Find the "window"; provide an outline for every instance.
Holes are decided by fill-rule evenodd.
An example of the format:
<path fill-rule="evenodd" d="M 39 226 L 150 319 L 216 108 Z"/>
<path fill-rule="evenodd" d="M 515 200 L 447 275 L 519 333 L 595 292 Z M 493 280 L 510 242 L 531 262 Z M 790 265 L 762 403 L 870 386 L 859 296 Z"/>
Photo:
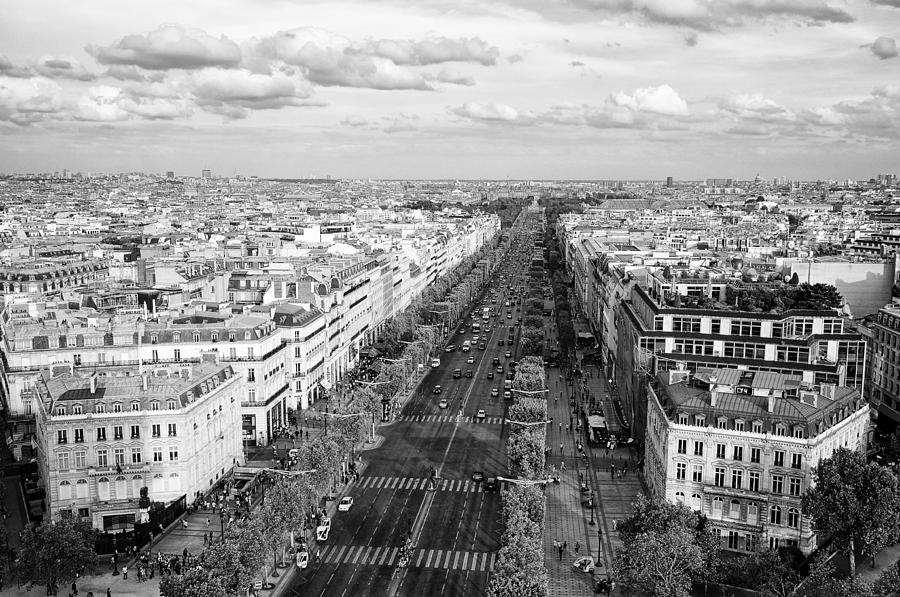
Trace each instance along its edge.
<path fill-rule="evenodd" d="M 131 411 L 139 411 L 141 410 L 139 402 L 133 401 L 135 402 L 131 402 Z"/>
<path fill-rule="evenodd" d="M 716 445 L 716 458 L 724 459 L 726 456 L 726 444 L 723 444 L 719 443 L 717 444 Z"/>
<path fill-rule="evenodd" d="M 253 368 L 248 368 L 247 373 L 247 381 L 250 382 L 255 382 L 255 369 Z"/>
<path fill-rule="evenodd" d="M 784 479 L 783 475 L 772 475 L 772 480 L 771 489 L 772 493 L 780 494 L 783 493 L 783 485 Z"/>
<path fill-rule="evenodd" d="M 795 529 L 798 529 L 800 524 L 800 511 L 795 508 L 790 508 L 788 511 L 788 516 L 787 520 L 788 522 L 788 526 Z"/>
<path fill-rule="evenodd" d="M 757 524 L 758 510 L 758 505 L 750 503 L 747 507 L 747 520 L 748 524 L 752 524 L 753 525 Z"/>
<path fill-rule="evenodd" d="M 131 425 L 130 428 L 130 436 L 133 440 L 140 437 L 140 426 L 138 425 Z"/>
<path fill-rule="evenodd" d="M 743 471 L 739 469 L 732 469 L 732 488 L 738 489 L 742 489 Z"/>
<path fill-rule="evenodd" d="M 759 492 L 760 478 L 760 473 L 756 471 L 750 471 L 749 473 L 748 480 L 749 490 L 755 492 Z"/>
<path fill-rule="evenodd" d="M 86 465 L 86 451 L 76 451 L 74 454 L 74 464 L 75 468 L 84 468 Z"/>
<path fill-rule="evenodd" d="M 256 393 L 255 389 L 249 389 L 248 392 L 248 401 L 251 402 L 255 402 L 256 400 Z"/>
<path fill-rule="evenodd" d="M 154 362 L 158 362 L 159 360 L 159 354 L 158 350 L 155 349 L 151 351 L 151 361 Z"/>
<path fill-rule="evenodd" d="M 174 461 L 178 460 L 178 447 L 176 446 L 170 446 L 169 449 L 169 455 L 170 461 Z"/>
<path fill-rule="evenodd" d="M 786 427 L 782 424 L 776 424 L 774 430 L 774 435 L 779 436 L 786 436 Z"/>
<path fill-rule="evenodd" d="M 71 484 L 68 480 L 65 480 L 60 483 L 59 488 L 59 500 L 67 500 L 71 499 L 71 493 L 72 489 Z M 71 512 L 66 510 L 59 513 L 62 515 L 64 511 L 65 512 Z M 64 518 L 67 516 L 63 516 Z"/>
<path fill-rule="evenodd" d="M 804 437 L 804 431 L 803 427 L 797 425 L 794 429 L 793 436 L 794 438 L 803 439 Z"/>
<path fill-rule="evenodd" d="M 677 503 L 683 503 L 685 499 L 685 496 L 683 492 L 679 491 L 677 492 L 676 492 L 674 496 Z"/>
<path fill-rule="evenodd" d="M 729 516 L 734 519 L 739 519 L 740 517 L 741 502 L 736 499 L 731 499 L 729 506 Z"/>
<path fill-rule="evenodd" d="M 791 453 L 791 468 L 796 469 L 801 469 L 802 461 L 802 453 Z"/>
<path fill-rule="evenodd" d="M 57 443 L 60 444 L 66 444 L 67 442 L 67 430 L 63 429 L 59 429 L 61 430 L 57 430 Z"/>
<path fill-rule="evenodd" d="M 163 460 L 163 453 L 162 448 L 157 447 L 153 447 L 153 462 L 162 462 Z"/>
<path fill-rule="evenodd" d="M 760 434 L 763 433 L 763 427 L 762 422 L 758 421 L 753 421 L 752 424 L 752 432 Z"/>
<path fill-rule="evenodd" d="M 721 418 L 721 417 L 717 419 L 717 428 L 720 429 L 727 429 L 727 418 Z"/>
<path fill-rule="evenodd" d="M 98 468 L 104 468 L 108 467 L 108 451 L 105 449 L 98 449 L 97 452 L 97 464 Z"/>
<path fill-rule="evenodd" d="M 152 401 L 150 406 L 152 411 L 158 411 L 160 406 L 160 405 L 159 401 Z"/>
<path fill-rule="evenodd" d="M 167 409 L 170 410 L 174 410 L 177 408 L 175 400 L 168 400 L 167 403 Z"/>
<path fill-rule="evenodd" d="M 131 464 L 141 464 L 143 459 L 142 458 L 142 452 L 140 447 L 133 447 L 130 449 L 131 453 Z"/>
<path fill-rule="evenodd" d="M 151 430 L 152 428 L 152 437 L 156 438 L 161 436 L 161 425 L 159 424 L 153 424 Z"/>
<path fill-rule="evenodd" d="M 114 454 L 115 464 L 120 465 L 125 464 L 125 448 L 114 448 Z"/>
<path fill-rule="evenodd" d="M 789 494 L 792 496 L 799 497 L 801 493 L 801 479 L 792 477 L 793 478 L 789 478 Z"/>
<path fill-rule="evenodd" d="M 122 404 L 118 402 L 113 404 L 113 412 L 118 413 L 122 412 Z"/>
<path fill-rule="evenodd" d="M 705 426 L 705 416 L 703 415 L 695 415 L 695 425 L 698 426 Z"/>
<path fill-rule="evenodd" d="M 722 498 L 718 497 L 714 497 L 712 501 L 712 512 L 713 516 L 720 517 L 722 516 L 723 502 Z"/>
<path fill-rule="evenodd" d="M 61 406 L 57 406 L 55 413 L 58 416 L 62 416 L 66 415 L 66 410 L 65 406 L 59 405 Z"/>
<path fill-rule="evenodd" d="M 84 429 L 82 428 L 78 428 L 74 429 L 74 442 L 77 443 L 83 443 L 84 441 Z"/>
<path fill-rule="evenodd" d="M 701 506 L 701 496 L 697 493 L 693 493 L 691 496 L 691 507 L 695 510 L 699 510 Z"/>
<path fill-rule="evenodd" d="M 734 446 L 733 449 L 733 460 L 738 461 L 742 461 L 743 455 L 743 447 L 741 446 Z"/>
<path fill-rule="evenodd" d="M 703 456 L 704 442 L 700 441 L 695 441 L 694 444 L 694 455 L 697 456 Z"/>
<path fill-rule="evenodd" d="M 171 437 L 177 436 L 177 424 L 173 423 L 169 423 L 168 426 L 168 435 Z"/>
<path fill-rule="evenodd" d="M 70 467 L 70 460 L 68 452 L 65 452 L 57 454 L 58 464 L 58 470 L 68 470 Z"/>
<path fill-rule="evenodd" d="M 714 484 L 719 487 L 724 487 L 725 481 L 725 467 L 715 467 L 715 471 Z"/>
<path fill-rule="evenodd" d="M 770 524 L 776 524 L 780 525 L 782 517 L 782 510 L 780 506 L 774 505 L 770 509 Z"/>
<path fill-rule="evenodd" d="M 676 463 L 676 479 L 680 480 L 684 480 L 686 477 L 686 463 Z"/>
<path fill-rule="evenodd" d="M 769 549 L 772 550 L 778 550 L 780 546 L 780 538 L 771 536 L 769 538 Z"/>
<path fill-rule="evenodd" d="M 776 450 L 773 454 L 773 462 L 774 466 L 783 467 L 784 463 L 785 451 Z"/>
<path fill-rule="evenodd" d="M 174 359 L 176 362 L 181 360 L 181 353 L 180 349 L 174 349 Z"/>
<path fill-rule="evenodd" d="M 757 549 L 757 536 L 748 533 L 744 535 L 744 548 L 746 552 L 755 552 Z"/>
<path fill-rule="evenodd" d="M 761 449 L 758 447 L 751 447 L 750 452 L 750 462 L 752 463 L 759 464 L 761 461 Z"/>
<path fill-rule="evenodd" d="M 719 334 L 721 329 L 721 319 L 717 318 L 711 318 L 710 323 L 710 334 Z"/>
<path fill-rule="evenodd" d="M 734 430 L 736 431 L 743 432 L 745 429 L 745 422 L 742 420 L 735 420 L 734 425 Z"/>
<path fill-rule="evenodd" d="M 193 335 L 193 341 L 196 342 L 200 342 L 201 336 L 198 332 L 194 332 Z"/>
<path fill-rule="evenodd" d="M 679 413 L 678 418 L 679 425 L 680 424 L 685 425 L 689 424 L 689 419 L 688 415 L 683 413 Z"/>
<path fill-rule="evenodd" d="M 123 426 L 114 426 L 114 440 L 119 440 L 123 439 Z"/>
<path fill-rule="evenodd" d="M 703 465 L 694 465 L 692 473 L 692 480 L 698 483 L 702 482 L 703 476 Z"/>
<path fill-rule="evenodd" d="M 687 440 L 685 439 L 679 439 L 677 442 L 677 453 L 682 454 L 686 454 L 687 452 Z"/>
<path fill-rule="evenodd" d="M 81 519 L 87 518 L 90 516 L 90 512 L 88 507 L 79 507 L 78 510 L 78 514 L 79 518 L 83 518 Z"/>
<path fill-rule="evenodd" d="M 738 550 L 739 540 L 739 533 L 735 531 L 728 531 L 727 544 L 727 549 L 734 550 Z"/>

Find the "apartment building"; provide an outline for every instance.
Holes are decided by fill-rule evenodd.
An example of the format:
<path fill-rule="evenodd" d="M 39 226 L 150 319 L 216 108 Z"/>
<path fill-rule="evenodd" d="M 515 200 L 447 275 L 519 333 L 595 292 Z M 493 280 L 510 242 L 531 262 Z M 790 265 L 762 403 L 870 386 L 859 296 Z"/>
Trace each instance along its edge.
<path fill-rule="evenodd" d="M 694 372 L 687 370 L 662 371 L 648 383 L 647 437 L 644 474 L 652 497 L 683 503 L 707 515 L 714 533 L 720 537 L 722 549 L 747 553 L 763 547 L 793 546 L 808 554 L 816 548 L 816 536 L 801 507 L 802 497 L 811 485 L 811 472 L 820 460 L 828 457 L 839 447 L 864 452 L 869 442 L 870 409 L 856 388 L 823 383 L 806 389 L 800 376 L 726 368 L 702 368 Z"/>
<path fill-rule="evenodd" d="M 894 303 L 881 308 L 865 327 L 861 327 L 869 342 L 869 372 L 867 388 L 867 397 L 878 412 L 880 421 L 884 418 L 884 427 L 896 427 L 900 422 L 900 304 Z"/>
<path fill-rule="evenodd" d="M 274 321 L 281 333 L 282 342 L 286 344 L 285 360 L 286 376 L 290 380 L 291 406 L 296 409 L 306 409 L 318 399 L 324 395 L 325 361 L 327 338 L 326 318 L 322 312 L 313 306 L 289 303 L 276 306 L 273 316 Z"/>
<path fill-rule="evenodd" d="M 202 363 L 184 363 L 143 367 L 131 365 L 78 371 L 75 375 L 63 368 L 43 371 L 27 393 L 34 407 L 37 427 L 36 454 L 41 480 L 45 484 L 47 516 L 51 519 L 76 516 L 90 521 L 96 529 L 108 532 L 134 528 L 141 488 L 146 486 L 151 500 L 168 503 L 184 497 L 188 500 L 208 489 L 244 457 L 241 442 L 241 402 L 246 391 L 244 380 L 230 365 L 216 363 L 213 357 Z"/>

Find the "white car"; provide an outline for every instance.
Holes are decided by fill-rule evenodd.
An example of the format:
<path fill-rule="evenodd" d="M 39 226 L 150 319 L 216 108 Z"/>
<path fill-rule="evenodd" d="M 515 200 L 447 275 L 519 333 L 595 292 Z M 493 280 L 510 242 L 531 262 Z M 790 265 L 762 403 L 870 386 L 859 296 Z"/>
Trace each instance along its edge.
<path fill-rule="evenodd" d="M 486 417 L 486 413 L 484 409 L 479 409 L 477 412 L 476 417 L 479 419 L 485 419 Z"/>
<path fill-rule="evenodd" d="M 345 512 L 350 510 L 353 505 L 354 501 L 352 497 L 348 496 L 342 498 L 338 506 L 338 511 Z"/>
<path fill-rule="evenodd" d="M 469 358 L 468 356 L 467 363 L 469 364 L 473 364 L 474 362 L 474 357 L 470 356 Z"/>
<path fill-rule="evenodd" d="M 450 406 L 449 405 L 448 401 L 445 399 L 443 399 L 439 401 L 438 405 L 440 409 L 446 409 Z"/>

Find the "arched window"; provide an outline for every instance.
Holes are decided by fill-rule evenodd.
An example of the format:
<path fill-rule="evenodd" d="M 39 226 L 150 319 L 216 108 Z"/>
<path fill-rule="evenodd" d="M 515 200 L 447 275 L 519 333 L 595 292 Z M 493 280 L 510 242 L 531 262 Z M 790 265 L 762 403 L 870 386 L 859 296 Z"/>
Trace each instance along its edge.
<path fill-rule="evenodd" d="M 721 517 L 723 508 L 723 500 L 719 497 L 714 497 L 712 503 L 712 515 L 714 516 Z"/>
<path fill-rule="evenodd" d="M 84 414 L 83 413 L 83 409 L 82 405 L 78 404 L 74 405 L 73 406 L 73 414 L 78 415 Z"/>
<path fill-rule="evenodd" d="M 168 400 L 167 403 L 167 408 L 170 410 L 175 410 L 176 408 L 176 404 L 175 400 Z"/>
<path fill-rule="evenodd" d="M 67 500 L 71 499 L 72 495 L 72 488 L 71 483 L 67 480 L 65 480 L 60 483 L 59 488 L 59 500 Z"/>
<path fill-rule="evenodd" d="M 165 492 L 165 479 L 162 474 L 156 473 L 153 478 L 153 485 L 152 490 L 154 493 L 158 493 Z"/>
<path fill-rule="evenodd" d="M 677 503 L 684 503 L 685 499 L 685 495 L 683 492 L 679 491 L 677 492 L 676 492 L 674 496 Z"/>
<path fill-rule="evenodd" d="M 697 493 L 693 493 L 691 496 L 691 507 L 695 510 L 699 510 L 701 507 L 701 496 Z"/>
<path fill-rule="evenodd" d="M 110 484 L 109 479 L 105 477 L 98 478 L 97 484 L 98 498 L 101 501 L 106 501 L 110 499 Z"/>
<path fill-rule="evenodd" d="M 113 404 L 113 412 L 118 413 L 122 412 L 122 404 L 118 402 L 117 402 Z"/>
<path fill-rule="evenodd" d="M 180 478 L 178 473 L 173 472 L 169 476 L 169 491 L 180 491 Z"/>
<path fill-rule="evenodd" d="M 125 477 L 120 475 L 115 478 L 115 483 L 116 499 L 127 499 L 127 481 Z"/>
<path fill-rule="evenodd" d="M 140 490 L 143 486 L 143 479 L 142 475 L 134 475 L 132 478 L 132 496 L 140 496 Z"/>
<path fill-rule="evenodd" d="M 741 502 L 736 499 L 732 499 L 730 502 L 729 512 L 729 516 L 734 519 L 739 519 L 740 517 Z"/>
<path fill-rule="evenodd" d="M 200 342 L 201 336 L 199 332 L 194 332 L 193 335 L 193 341 L 196 342 Z"/>
<path fill-rule="evenodd" d="M 757 524 L 758 510 L 758 506 L 750 502 L 747 507 L 747 520 L 748 524 Z"/>
<path fill-rule="evenodd" d="M 105 411 L 105 404 L 101 403 L 97 403 L 95 406 L 95 412 L 98 413 L 104 413 Z"/>
<path fill-rule="evenodd" d="M 141 410 L 141 406 L 139 401 L 132 401 L 130 405 L 131 409 L 131 411 L 139 411 Z"/>
<path fill-rule="evenodd" d="M 790 508 L 788 511 L 788 526 L 795 529 L 798 529 L 800 525 L 800 511 L 795 508 Z"/>
<path fill-rule="evenodd" d="M 88 498 L 88 484 L 87 480 L 83 479 L 79 479 L 76 483 L 76 496 L 79 498 Z"/>
<path fill-rule="evenodd" d="M 780 506 L 774 505 L 770 508 L 770 524 L 776 524 L 780 525 L 782 520 L 782 510 Z"/>

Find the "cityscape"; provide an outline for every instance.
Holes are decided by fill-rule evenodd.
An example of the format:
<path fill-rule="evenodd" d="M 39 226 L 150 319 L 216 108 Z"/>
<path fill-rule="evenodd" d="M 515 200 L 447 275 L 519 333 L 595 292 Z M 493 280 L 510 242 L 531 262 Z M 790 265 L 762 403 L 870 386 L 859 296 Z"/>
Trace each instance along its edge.
<path fill-rule="evenodd" d="M 0 30 L 0 597 L 44 594 L 94 597 L 617 596 L 899 597 L 900 593 L 900 73 L 900 5 L 895 0 L 447 2 L 196 1 L 143 3 L 37 1 L 6 6 Z"/>

